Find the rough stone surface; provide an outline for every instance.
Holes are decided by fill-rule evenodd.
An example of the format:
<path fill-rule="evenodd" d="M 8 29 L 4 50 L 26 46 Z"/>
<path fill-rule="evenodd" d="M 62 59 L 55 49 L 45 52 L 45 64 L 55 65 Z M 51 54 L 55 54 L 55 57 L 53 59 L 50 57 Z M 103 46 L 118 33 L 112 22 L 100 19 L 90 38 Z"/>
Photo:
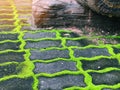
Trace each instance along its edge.
<path fill-rule="evenodd" d="M 27 32 L 26 34 L 25 32 L 24 39 L 33 39 L 46 38 L 55 38 L 56 37 L 56 33 L 52 32 L 44 32 L 32 33 Z"/>
<path fill-rule="evenodd" d="M 57 26 L 61 26 L 74 25 L 78 25 L 79 22 L 79 26 L 80 25 L 86 22 L 85 20 L 81 20 L 84 18 L 86 17 L 82 17 L 81 19 L 77 19 L 81 17 L 79 16 L 85 16 L 84 14 L 85 12 L 82 6 L 79 4 L 74 0 L 47 0 L 45 3 L 44 0 L 34 0 L 32 4 L 32 25 L 39 27 Z"/>
<path fill-rule="evenodd" d="M 102 56 L 100 55 L 105 56 L 110 56 L 110 54 L 109 54 L 107 49 L 105 48 L 91 48 L 87 49 L 82 49 L 84 50 L 80 49 L 74 49 L 74 56 L 77 57 L 88 57 L 91 58 L 89 57 Z"/>
<path fill-rule="evenodd" d="M 81 60 L 83 68 L 86 70 L 90 69 L 95 70 L 101 70 L 102 69 L 111 67 L 120 68 L 120 67 L 119 63 L 117 59 L 110 59 L 104 58 L 102 59 L 93 61 L 89 61 Z"/>
<path fill-rule="evenodd" d="M 20 43 L 7 42 L 5 43 L 0 43 L 0 50 L 8 50 L 6 49 L 18 50 L 19 48 Z"/>
<path fill-rule="evenodd" d="M 18 36 L 18 34 L 0 34 L 0 41 L 7 40 L 17 40 Z"/>
<path fill-rule="evenodd" d="M 26 53 L 22 52 L 9 52 L 1 54 L 0 55 L 0 63 L 9 62 L 15 61 L 16 62 L 20 62 L 24 61 L 24 56 L 22 56 Z"/>
<path fill-rule="evenodd" d="M 50 50 L 42 51 L 32 50 L 31 53 L 30 59 L 35 60 L 35 59 L 46 60 L 58 58 L 69 58 L 69 51 L 67 50 Z"/>
<path fill-rule="evenodd" d="M 31 78 L 23 79 L 17 78 L 13 78 L 15 79 L 9 79 L 5 81 L 0 82 L 0 89 L 3 90 L 33 90 L 32 87 L 33 79 Z"/>
<path fill-rule="evenodd" d="M 84 39 L 80 39 L 82 40 L 68 40 L 67 39 L 66 46 L 76 46 L 83 47 L 88 45 L 91 44 L 88 40 Z"/>
<path fill-rule="evenodd" d="M 118 84 L 120 81 L 120 77 L 119 79 L 120 75 L 120 71 L 119 71 L 115 70 L 117 71 L 112 71 L 105 73 L 93 73 L 93 72 L 89 74 L 92 76 L 93 82 L 95 85 L 106 84 L 107 85 L 111 85 Z"/>
<path fill-rule="evenodd" d="M 54 73 L 59 72 L 65 70 L 76 71 L 77 70 L 76 67 L 76 63 L 71 61 L 55 61 L 57 62 L 45 63 L 35 63 L 35 68 L 34 72 L 37 73 Z"/>
<path fill-rule="evenodd" d="M 86 86 L 83 79 L 84 79 L 84 76 L 82 75 L 63 75 L 65 76 L 61 76 L 52 78 L 40 77 L 39 80 L 40 81 L 39 86 L 39 90 L 49 90 L 47 89 L 54 90 L 63 90 L 61 89 L 73 86 L 78 86 L 82 87 Z"/>
<path fill-rule="evenodd" d="M 10 65 L 0 66 L 0 78 L 6 76 L 10 75 L 17 74 L 17 70 L 16 69 L 17 65 L 15 64 L 8 64 Z"/>
<path fill-rule="evenodd" d="M 120 48 L 113 48 L 115 54 L 119 54 L 120 52 Z"/>
<path fill-rule="evenodd" d="M 36 41 L 38 42 L 32 41 L 27 41 L 27 43 L 25 47 L 26 48 L 39 48 L 37 49 L 42 48 L 56 47 L 62 47 L 61 42 L 60 40 L 45 40 L 43 41 Z"/>

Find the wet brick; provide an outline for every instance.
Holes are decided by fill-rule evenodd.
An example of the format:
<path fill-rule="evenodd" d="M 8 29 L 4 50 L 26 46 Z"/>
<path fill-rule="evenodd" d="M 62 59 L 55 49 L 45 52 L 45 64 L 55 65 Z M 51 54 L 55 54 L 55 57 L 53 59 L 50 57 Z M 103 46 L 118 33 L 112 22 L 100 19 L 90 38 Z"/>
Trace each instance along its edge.
<path fill-rule="evenodd" d="M 64 70 L 68 70 L 73 71 L 77 70 L 76 67 L 76 63 L 71 61 L 55 61 L 57 62 L 45 63 L 35 63 L 35 68 L 34 72 L 37 73 L 54 73 L 59 72 Z"/>
<path fill-rule="evenodd" d="M 86 86 L 84 82 L 84 76 L 82 75 L 62 75 L 64 76 L 52 77 L 54 78 L 40 77 L 39 79 L 40 83 L 39 84 L 39 90 L 49 90 L 47 89 L 52 90 L 63 90 L 63 88 L 65 88 L 75 86 L 85 87 Z"/>
<path fill-rule="evenodd" d="M 82 64 L 84 70 L 92 69 L 93 70 L 99 70 L 110 67 L 114 67 L 119 68 L 120 67 L 119 63 L 117 59 L 113 59 L 101 58 L 103 59 L 93 61 L 89 61 L 81 60 Z"/>
<path fill-rule="evenodd" d="M 85 39 L 80 39 L 82 40 L 67 40 L 66 42 L 66 46 L 77 46 L 81 47 L 89 45 L 91 43 L 89 41 Z"/>
<path fill-rule="evenodd" d="M 18 38 L 18 34 L 0 34 L 0 41 L 7 40 L 17 40 Z"/>
<path fill-rule="evenodd" d="M 56 38 L 56 33 L 52 32 L 43 32 L 31 33 L 27 33 L 29 32 L 25 33 L 24 39 L 33 39 L 46 38 Z"/>
<path fill-rule="evenodd" d="M 61 47 L 62 45 L 61 46 L 61 41 L 59 40 L 47 40 L 43 41 L 27 41 L 25 48 L 42 48 L 55 47 Z"/>
<path fill-rule="evenodd" d="M 5 43 L 0 43 L 0 50 L 12 49 L 13 50 L 18 50 L 19 48 L 20 43 L 7 42 Z"/>
<path fill-rule="evenodd" d="M 24 61 L 24 56 L 22 56 L 26 53 L 22 52 L 6 52 L 8 53 L 4 53 L 0 54 L 0 63 L 9 62 L 15 61 L 16 62 L 20 62 Z"/>
<path fill-rule="evenodd" d="M 35 59 L 46 60 L 58 58 L 69 58 L 69 51 L 67 50 L 48 50 L 44 51 L 32 50 L 31 53 L 30 59 L 35 60 Z"/>
<path fill-rule="evenodd" d="M 6 76 L 10 75 L 17 74 L 17 70 L 16 69 L 17 65 L 15 64 L 8 64 L 10 65 L 0 66 L 0 78 Z"/>
<path fill-rule="evenodd" d="M 89 57 L 87 58 L 98 56 L 102 56 L 100 55 L 106 56 L 110 56 L 110 54 L 109 54 L 107 49 L 105 48 L 89 48 L 87 49 L 74 49 L 74 56 L 77 57 Z"/>
<path fill-rule="evenodd" d="M 120 77 L 119 79 L 120 75 L 120 71 L 116 70 L 117 71 L 112 71 L 105 73 L 97 73 L 91 72 L 90 75 L 92 76 L 93 82 L 95 85 L 105 84 L 108 85 L 113 85 L 119 83 L 120 83 Z"/>
<path fill-rule="evenodd" d="M 3 90 L 33 90 L 32 87 L 33 79 L 31 78 L 23 79 L 17 78 L 13 78 L 11 79 L 10 79 L 0 82 L 0 89 Z"/>

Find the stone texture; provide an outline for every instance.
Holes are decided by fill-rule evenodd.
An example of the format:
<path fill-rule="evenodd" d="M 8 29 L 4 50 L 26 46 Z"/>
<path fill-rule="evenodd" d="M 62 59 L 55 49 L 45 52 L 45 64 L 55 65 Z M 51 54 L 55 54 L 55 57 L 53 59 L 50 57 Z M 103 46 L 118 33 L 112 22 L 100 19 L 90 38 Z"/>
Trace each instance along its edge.
<path fill-rule="evenodd" d="M 68 32 L 70 33 L 66 32 L 62 32 L 60 33 L 61 37 L 66 38 L 77 38 L 81 36 L 73 32 Z"/>
<path fill-rule="evenodd" d="M 74 46 L 83 47 L 88 45 L 91 44 L 90 41 L 89 41 L 86 39 L 82 39 L 80 40 L 67 40 L 66 42 L 66 46 Z"/>
<path fill-rule="evenodd" d="M 43 41 L 27 41 L 26 44 L 25 48 L 33 48 L 38 49 L 36 48 L 40 49 L 43 48 L 56 47 L 62 47 L 61 42 L 60 40 L 43 40 L 45 41 L 41 40 Z"/>
<path fill-rule="evenodd" d="M 89 57 L 87 58 L 98 56 L 102 56 L 100 55 L 105 56 L 110 56 L 110 54 L 109 54 L 107 49 L 105 48 L 89 48 L 87 49 L 74 49 L 74 56 L 77 57 Z"/>
<path fill-rule="evenodd" d="M 32 20 L 31 22 L 33 26 L 40 27 L 58 26 L 77 25 L 81 25 L 85 23 L 86 21 L 82 19 L 86 17 L 85 14 L 84 8 L 74 0 L 47 0 L 45 3 L 44 0 L 33 0 L 32 7 Z M 80 18 L 81 15 L 82 17 L 81 19 L 77 19 Z"/>
<path fill-rule="evenodd" d="M 64 76 L 52 77 L 54 78 L 40 77 L 39 79 L 40 83 L 39 84 L 39 90 L 49 90 L 47 89 L 52 90 L 63 90 L 63 88 L 65 88 L 75 86 L 85 87 L 86 86 L 84 82 L 84 76 L 82 75 L 62 75 Z"/>
<path fill-rule="evenodd" d="M 0 50 L 8 50 L 6 49 L 18 50 L 19 49 L 20 41 L 19 43 L 7 42 L 5 43 L 0 43 Z"/>
<path fill-rule="evenodd" d="M 120 48 L 115 48 L 114 46 L 113 49 L 115 54 L 120 54 Z"/>
<path fill-rule="evenodd" d="M 0 78 L 5 76 L 17 74 L 17 65 L 15 64 L 10 64 L 8 65 L 0 66 Z"/>
<path fill-rule="evenodd" d="M 76 65 L 76 63 L 71 61 L 55 61 L 57 62 L 45 63 L 35 63 L 35 67 L 34 72 L 37 73 L 54 73 L 59 72 L 65 70 L 76 71 L 77 70 Z"/>
<path fill-rule="evenodd" d="M 12 78 L 14 79 L 9 79 L 5 81 L 0 82 L 0 89 L 3 90 L 33 90 L 32 87 L 33 79 L 31 78 L 22 79 L 18 78 Z"/>
<path fill-rule="evenodd" d="M 25 32 L 24 39 L 33 39 L 46 38 L 55 38 L 56 37 L 56 33 L 52 32 L 43 32 L 31 33 L 27 32 L 26 34 Z"/>
<path fill-rule="evenodd" d="M 17 40 L 18 38 L 18 34 L 0 34 L 0 41 L 7 40 Z"/>
<path fill-rule="evenodd" d="M 32 49 L 30 59 L 34 60 L 37 59 L 44 60 L 48 60 L 58 58 L 69 58 L 69 51 L 67 50 L 47 50 L 43 51 L 33 50 Z"/>
<path fill-rule="evenodd" d="M 94 60 L 96 61 L 92 60 L 94 61 L 89 61 L 81 60 L 83 69 L 86 70 L 90 69 L 95 70 L 101 70 L 102 69 L 111 67 L 120 68 L 120 65 L 117 59 L 111 59 L 103 58 L 99 60 Z"/>
<path fill-rule="evenodd" d="M 22 56 L 26 53 L 22 52 L 6 52 L 8 53 L 4 53 L 0 54 L 0 63 L 9 62 L 13 62 L 13 61 L 17 62 L 21 62 L 24 61 L 24 56 Z"/>
<path fill-rule="evenodd" d="M 119 79 L 120 75 L 120 71 L 115 70 L 117 71 L 112 71 L 105 73 L 97 73 L 91 72 L 90 75 L 92 76 L 93 82 L 95 85 L 99 85 L 103 84 L 108 85 L 112 85 L 120 83 L 120 77 Z"/>

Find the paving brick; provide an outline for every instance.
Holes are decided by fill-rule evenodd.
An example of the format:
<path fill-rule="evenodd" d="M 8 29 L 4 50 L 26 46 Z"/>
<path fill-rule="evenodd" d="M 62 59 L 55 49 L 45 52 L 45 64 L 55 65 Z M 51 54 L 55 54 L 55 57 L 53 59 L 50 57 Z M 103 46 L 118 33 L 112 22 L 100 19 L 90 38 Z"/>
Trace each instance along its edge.
<path fill-rule="evenodd" d="M 120 83 L 120 77 L 119 79 L 120 75 L 120 71 L 116 70 L 117 71 L 112 71 L 105 73 L 99 73 L 91 72 L 90 75 L 92 76 L 93 82 L 95 85 L 105 84 L 108 85 L 112 85 Z"/>
<path fill-rule="evenodd" d="M 17 40 L 18 38 L 18 34 L 0 34 L 0 41 L 5 40 Z"/>
<path fill-rule="evenodd" d="M 117 48 L 113 47 L 113 50 L 115 54 L 120 54 L 120 48 Z"/>
<path fill-rule="evenodd" d="M 87 49 L 74 49 L 74 56 L 77 57 L 89 57 L 87 58 L 98 56 L 102 56 L 100 55 L 106 56 L 110 56 L 110 54 L 109 54 L 107 49 L 105 48 L 89 48 Z"/>
<path fill-rule="evenodd" d="M 13 31 L 15 28 L 16 27 L 12 25 L 10 26 L 2 26 L 1 24 L 0 29 L 0 31 Z"/>
<path fill-rule="evenodd" d="M 120 90 L 120 88 L 117 89 L 105 88 L 101 90 Z"/>
<path fill-rule="evenodd" d="M 120 68 L 120 67 L 119 63 L 117 59 L 113 59 L 101 58 L 103 59 L 93 61 L 89 61 L 81 60 L 82 64 L 84 70 L 92 69 L 93 70 L 99 70 L 110 67 Z"/>
<path fill-rule="evenodd" d="M 62 47 L 61 42 L 60 40 L 46 40 L 42 41 L 27 41 L 25 48 L 42 48 L 55 47 Z"/>
<path fill-rule="evenodd" d="M 76 63 L 71 61 L 55 61 L 57 62 L 45 63 L 35 63 L 35 68 L 34 72 L 37 73 L 42 73 L 40 72 L 45 73 L 54 73 L 59 72 L 65 70 L 76 71 L 77 70 L 76 65 Z"/>
<path fill-rule="evenodd" d="M 16 69 L 17 65 L 15 64 L 8 64 L 10 65 L 0 66 L 0 78 L 6 76 L 10 75 L 17 74 L 17 70 Z"/>
<path fill-rule="evenodd" d="M 33 79 L 31 78 L 23 79 L 17 78 L 13 78 L 11 79 L 10 79 L 0 82 L 0 89 L 3 90 L 33 90 L 32 87 Z"/>
<path fill-rule="evenodd" d="M 24 39 L 33 39 L 46 38 L 56 38 L 56 33 L 52 32 L 42 32 L 32 33 L 26 32 L 28 33 L 25 33 Z"/>
<path fill-rule="evenodd" d="M 13 50 L 18 50 L 19 48 L 20 43 L 7 42 L 5 43 L 0 43 L 0 50 L 12 49 Z"/>
<path fill-rule="evenodd" d="M 24 52 L 6 52 L 8 53 L 4 53 L 0 54 L 0 63 L 9 62 L 15 61 L 16 62 L 20 62 L 24 61 L 24 56 L 22 56 L 26 53 Z"/>
<path fill-rule="evenodd" d="M 30 59 L 34 60 L 37 59 L 41 59 L 39 60 L 43 59 L 41 60 L 46 60 L 58 58 L 69 58 L 69 51 L 67 50 L 48 50 L 44 51 L 32 50 L 31 53 Z"/>
<path fill-rule="evenodd" d="M 52 78 L 40 77 L 39 80 L 40 81 L 39 86 L 39 90 L 49 90 L 47 89 L 52 90 L 63 90 L 63 88 L 71 87 L 72 86 L 76 86 L 85 87 L 86 86 L 84 82 L 84 76 L 82 75 L 64 75 L 62 76 L 54 77 Z"/>
<path fill-rule="evenodd" d="M 88 45 L 92 43 L 91 42 L 85 39 L 80 39 L 82 40 L 67 40 L 66 42 L 66 46 L 76 46 L 83 47 Z"/>

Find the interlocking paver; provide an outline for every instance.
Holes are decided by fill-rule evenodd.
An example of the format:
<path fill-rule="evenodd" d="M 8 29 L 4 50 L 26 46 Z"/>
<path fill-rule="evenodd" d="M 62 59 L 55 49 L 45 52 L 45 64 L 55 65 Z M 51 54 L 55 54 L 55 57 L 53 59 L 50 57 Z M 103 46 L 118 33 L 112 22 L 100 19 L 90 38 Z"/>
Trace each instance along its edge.
<path fill-rule="evenodd" d="M 76 71 L 77 70 L 76 65 L 76 63 L 71 61 L 55 61 L 57 62 L 47 63 L 40 63 L 36 62 L 35 64 L 35 68 L 34 72 L 37 73 L 54 73 L 59 72 L 65 70 Z"/>
<path fill-rule="evenodd" d="M 24 56 L 25 52 L 8 52 L 0 54 L 0 63 L 7 62 L 11 62 L 15 61 L 16 62 L 20 62 L 24 61 Z"/>
<path fill-rule="evenodd" d="M 120 75 L 120 71 L 114 70 L 116 71 L 112 71 L 105 73 L 95 73 L 93 72 L 89 74 L 92 76 L 93 82 L 95 85 L 99 85 L 102 84 L 111 85 L 118 84 L 120 81 L 120 77 L 119 79 Z"/>
<path fill-rule="evenodd" d="M 42 60 L 47 60 L 59 58 L 69 58 L 69 51 L 67 50 L 48 50 L 44 51 L 32 50 L 31 53 L 30 59 L 33 60 L 37 59 Z"/>
<path fill-rule="evenodd" d="M 101 70 L 102 69 L 111 67 L 120 68 L 120 65 L 118 60 L 116 59 L 111 59 L 104 58 L 97 60 L 93 61 L 89 61 L 81 60 L 83 68 L 86 70 L 90 69 L 95 70 Z"/>
<path fill-rule="evenodd" d="M 19 50 L 20 42 L 16 43 L 11 42 L 8 42 L 4 43 L 0 43 L 0 50 L 5 50 L 10 49 L 15 50 Z"/>
<path fill-rule="evenodd" d="M 41 41 L 26 41 L 26 45 L 25 48 L 31 48 L 38 49 L 43 48 L 56 47 L 62 47 L 61 42 L 60 40 L 43 40 Z"/>
<path fill-rule="evenodd" d="M 18 38 L 18 34 L 0 34 L 0 41 L 7 40 L 17 40 Z"/>
<path fill-rule="evenodd" d="M 85 87 L 86 86 L 84 82 L 84 76 L 82 75 L 63 75 L 65 76 L 61 76 L 52 78 L 40 77 L 39 80 L 40 81 L 39 86 L 39 90 L 45 90 L 49 89 L 54 90 L 62 90 L 64 88 L 75 86 Z"/>
<path fill-rule="evenodd" d="M 14 79 L 10 79 L 0 82 L 0 89 L 3 90 L 32 90 L 32 86 L 33 80 L 32 78 L 24 79 L 16 78 L 12 78 Z"/>
<path fill-rule="evenodd" d="M 77 57 L 89 57 L 87 58 L 98 56 L 110 56 L 110 55 L 107 49 L 105 48 L 91 48 L 87 49 L 83 49 L 85 50 L 81 49 L 74 49 L 74 56 Z"/>

